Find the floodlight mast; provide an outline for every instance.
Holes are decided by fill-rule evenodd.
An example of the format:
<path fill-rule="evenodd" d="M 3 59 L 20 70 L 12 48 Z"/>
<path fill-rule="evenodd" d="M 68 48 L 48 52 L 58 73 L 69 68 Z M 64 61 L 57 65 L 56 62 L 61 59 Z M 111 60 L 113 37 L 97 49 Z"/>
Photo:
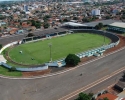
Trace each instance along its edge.
<path fill-rule="evenodd" d="M 52 43 L 47 44 L 49 45 L 50 51 L 50 62 L 52 62 L 52 56 L 51 51 Z"/>
<path fill-rule="evenodd" d="M 104 44 L 102 45 L 105 45 L 105 37 L 106 31 L 102 32 L 104 33 Z"/>

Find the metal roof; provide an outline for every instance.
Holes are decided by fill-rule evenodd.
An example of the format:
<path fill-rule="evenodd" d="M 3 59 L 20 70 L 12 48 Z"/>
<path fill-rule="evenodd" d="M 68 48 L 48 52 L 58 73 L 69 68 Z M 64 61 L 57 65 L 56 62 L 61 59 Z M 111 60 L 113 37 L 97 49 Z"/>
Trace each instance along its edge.
<path fill-rule="evenodd" d="M 123 28 L 125 28 L 125 23 L 121 22 L 115 22 L 113 23 L 108 25 L 113 26 Z"/>
<path fill-rule="evenodd" d="M 67 22 L 62 24 L 64 25 L 62 26 L 67 26 L 65 25 L 70 26 L 76 27 L 75 26 L 77 27 L 80 26 L 86 26 L 88 25 L 77 23 L 71 22 Z"/>
<path fill-rule="evenodd" d="M 85 25 L 94 27 L 99 23 L 103 23 L 103 25 L 107 25 L 111 24 L 115 22 L 122 22 L 118 20 L 114 20 L 110 19 L 109 20 L 105 20 L 97 21 L 86 23 L 84 23 Z"/>

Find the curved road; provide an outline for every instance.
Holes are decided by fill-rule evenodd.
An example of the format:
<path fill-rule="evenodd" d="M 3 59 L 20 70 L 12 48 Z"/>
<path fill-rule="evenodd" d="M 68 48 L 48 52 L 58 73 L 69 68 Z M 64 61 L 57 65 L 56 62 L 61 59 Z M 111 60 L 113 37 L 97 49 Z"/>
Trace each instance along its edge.
<path fill-rule="evenodd" d="M 97 80 L 104 76 L 108 75 L 114 71 L 125 66 L 124 60 L 125 58 L 125 50 L 123 50 L 114 54 L 103 58 L 96 61 L 82 66 L 74 70 L 72 70 L 63 74 L 55 76 L 37 79 L 27 80 L 22 80 L 24 79 L 19 80 L 7 79 L 0 78 L 0 100 L 56 100 L 68 94 Z M 25 37 L 27 35 L 25 34 L 23 35 L 19 35 L 12 37 L 8 37 L 2 38 L 0 39 L 0 43 L 4 45 L 12 41 L 19 40 Z M 52 30 L 55 31 L 59 31 L 57 30 L 52 29 L 50 32 L 50 30 L 46 30 L 46 33 L 52 32 Z M 41 31 L 37 31 L 36 34 L 41 34 Z M 80 74 L 83 73 L 83 74 L 81 77 Z"/>
<path fill-rule="evenodd" d="M 22 80 L 5 79 L 1 78 L 0 81 L 0 100 L 57 100 L 62 97 L 68 94 L 97 80 L 104 76 L 108 75 L 114 71 L 125 66 L 125 50 L 122 50 L 112 55 L 105 57 L 93 62 L 80 67 L 70 71 L 63 74 L 58 75 L 50 77 L 43 78 L 37 79 L 26 80 L 20 79 Z M 83 74 L 81 77 L 80 74 L 83 73 Z"/>
<path fill-rule="evenodd" d="M 8 43 L 16 41 L 21 40 L 26 37 L 28 33 L 24 34 L 16 35 L 12 35 L 5 37 L 0 37 L 0 44 L 6 45 Z M 46 34 L 51 34 L 57 32 L 62 32 L 67 30 L 68 29 L 60 28 L 55 29 L 51 28 L 52 29 L 39 30 L 32 32 L 35 34 L 33 35 L 40 36 Z"/>

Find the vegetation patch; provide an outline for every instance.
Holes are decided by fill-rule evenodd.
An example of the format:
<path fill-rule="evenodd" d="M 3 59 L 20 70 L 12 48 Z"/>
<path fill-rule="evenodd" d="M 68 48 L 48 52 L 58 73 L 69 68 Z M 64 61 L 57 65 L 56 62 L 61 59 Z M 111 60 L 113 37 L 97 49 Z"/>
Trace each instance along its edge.
<path fill-rule="evenodd" d="M 84 33 L 75 33 L 77 34 L 72 34 L 60 37 L 50 39 L 42 41 L 41 41 L 30 43 L 20 45 L 10 50 L 9 55 L 12 60 L 21 64 L 26 64 L 30 65 L 34 64 L 41 64 L 50 61 L 50 51 L 51 51 L 52 59 L 53 60 L 55 60 L 66 57 L 69 54 L 74 54 L 78 53 L 92 49 L 96 48 L 103 45 L 104 43 L 104 37 L 100 35 Z M 110 43 L 110 39 L 108 38 L 105 39 L 106 44 Z M 49 44 L 52 43 L 51 50 L 50 50 Z"/>
<path fill-rule="evenodd" d="M 16 77 L 22 76 L 22 72 L 15 71 L 11 71 L 8 69 L 2 66 L 0 66 L 0 73 L 1 75 L 10 76 L 18 76 Z"/>

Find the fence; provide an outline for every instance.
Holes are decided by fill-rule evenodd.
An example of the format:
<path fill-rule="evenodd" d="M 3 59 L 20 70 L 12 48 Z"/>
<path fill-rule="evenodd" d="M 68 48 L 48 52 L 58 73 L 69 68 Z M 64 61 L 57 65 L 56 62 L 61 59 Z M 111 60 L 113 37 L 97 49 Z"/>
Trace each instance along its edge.
<path fill-rule="evenodd" d="M 22 72 L 26 71 L 24 72 L 31 71 L 38 71 L 48 69 L 48 66 L 46 65 L 44 66 L 39 67 L 27 68 L 21 68 L 15 67 L 17 71 L 24 71 Z M 9 69 L 10 69 L 12 68 L 13 67 L 5 63 L 1 62 L 1 65 Z"/>
<path fill-rule="evenodd" d="M 111 39 L 112 41 L 113 42 L 107 45 L 101 46 L 101 47 L 86 51 L 87 52 L 84 52 L 76 54 L 77 56 L 81 58 L 85 57 L 89 57 L 95 55 L 93 56 L 98 56 L 102 55 L 104 51 L 115 46 L 119 44 L 120 40 L 119 41 L 119 37 L 118 37 L 114 34 L 110 32 L 106 32 L 98 30 L 90 29 L 73 29 L 70 31 L 78 32 L 82 32 L 82 34 L 84 30 L 84 32 L 88 32 L 94 34 L 102 35 L 107 37 Z M 45 63 L 45 66 L 30 68 L 16 68 L 16 70 L 21 71 L 35 71 L 48 69 L 48 66 L 54 66 L 61 67 L 66 65 L 65 60 L 65 58 L 61 58 L 63 59 L 60 59 L 56 61 L 49 63 Z M 18 43 L 18 41 L 14 42 L 13 42 L 6 45 L 0 50 L 0 53 L 1 55 L 2 51 L 9 47 Z M 30 42 L 38 41 L 44 39 L 46 38 L 37 37 L 39 38 L 35 37 L 30 38 L 31 41 L 27 41 Z M 2 65 L 7 68 L 11 68 L 13 67 L 6 64 L 3 62 L 1 62 L 1 66 Z M 57 36 L 61 36 L 66 34 L 65 30 L 64 32 L 58 33 Z M 55 34 L 54 35 L 55 37 Z"/>

